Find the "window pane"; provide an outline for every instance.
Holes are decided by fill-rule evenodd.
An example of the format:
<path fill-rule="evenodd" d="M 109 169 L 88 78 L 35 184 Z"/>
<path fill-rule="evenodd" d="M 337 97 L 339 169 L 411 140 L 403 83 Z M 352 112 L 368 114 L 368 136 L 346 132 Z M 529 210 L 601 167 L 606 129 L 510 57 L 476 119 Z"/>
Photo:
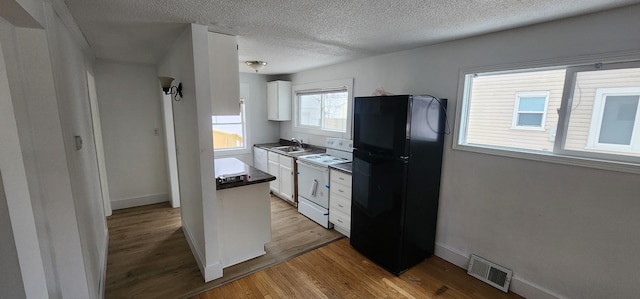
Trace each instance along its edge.
<path fill-rule="evenodd" d="M 245 147 L 244 136 L 244 122 L 243 124 L 245 110 L 243 105 L 241 105 L 240 113 L 239 115 L 230 115 L 212 116 L 212 124 L 213 144 L 214 150 L 225 149 L 239 149 Z M 244 102 L 241 99 L 241 104 Z"/>
<path fill-rule="evenodd" d="M 228 124 L 226 125 L 213 125 L 213 129 L 214 149 L 218 149 L 233 148 L 243 147 L 243 131 L 242 124 Z"/>
<path fill-rule="evenodd" d="M 540 127 L 542 126 L 542 122 L 543 114 L 539 113 L 520 113 L 519 112 L 518 117 L 517 125 L 520 126 Z"/>
<path fill-rule="evenodd" d="M 635 121 L 639 96 L 608 96 L 606 99 L 598 142 L 612 144 L 630 145 Z"/>
<path fill-rule="evenodd" d="M 300 125 L 306 126 L 321 127 L 321 120 L 322 94 L 309 94 L 307 95 L 300 95 L 300 108 L 299 121 Z"/>
<path fill-rule="evenodd" d="M 551 133 L 549 129 L 558 122 L 558 115 L 555 111 L 560 107 L 565 75 L 565 69 L 557 70 L 531 71 L 503 74 L 481 74 L 466 77 L 471 80 L 470 90 L 466 100 L 468 113 L 466 121 L 466 135 L 462 136 L 461 144 L 503 147 L 552 152 L 555 143 L 549 137 Z M 546 97 L 536 95 L 532 96 L 519 96 L 520 101 L 515 101 L 519 95 L 526 92 L 541 92 L 548 93 L 547 111 L 544 111 L 544 102 Z M 528 126 L 544 128 L 543 117 L 548 127 L 544 130 L 528 130 L 514 129 L 514 126 Z M 513 113 L 520 110 L 525 111 L 539 111 L 539 113 Z"/>
<path fill-rule="evenodd" d="M 226 115 L 224 116 L 212 116 L 212 123 L 216 124 L 217 123 L 240 123 L 242 122 L 241 117 L 240 115 Z"/>
<path fill-rule="evenodd" d="M 520 97 L 519 105 L 518 110 L 521 111 L 539 111 L 543 113 L 546 100 L 546 97 Z"/>
<path fill-rule="evenodd" d="M 624 68 L 618 69 L 581 71 L 576 73 L 570 112 L 564 145 L 564 149 L 575 151 L 619 155 L 640 157 L 640 140 L 634 140 L 633 128 L 639 117 L 636 116 L 640 91 L 640 68 Z"/>
<path fill-rule="evenodd" d="M 327 93 L 324 97 L 325 101 L 324 108 L 324 123 L 323 128 L 329 130 L 337 131 L 346 132 L 347 116 L 348 92 L 335 92 L 333 93 Z"/>

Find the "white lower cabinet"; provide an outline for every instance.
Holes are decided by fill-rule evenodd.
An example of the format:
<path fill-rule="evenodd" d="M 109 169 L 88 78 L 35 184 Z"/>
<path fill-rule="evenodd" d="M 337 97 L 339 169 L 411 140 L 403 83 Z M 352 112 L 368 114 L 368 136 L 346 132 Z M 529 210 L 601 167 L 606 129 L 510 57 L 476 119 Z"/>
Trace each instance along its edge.
<path fill-rule="evenodd" d="M 294 158 L 268 151 L 268 168 L 270 175 L 276 176 L 276 180 L 270 182 L 270 189 L 273 194 L 294 204 Z"/>
<path fill-rule="evenodd" d="M 334 229 L 348 237 L 350 237 L 351 202 L 351 194 L 352 178 L 351 174 L 332 169 L 331 169 L 330 174 L 329 221 L 334 224 Z"/>

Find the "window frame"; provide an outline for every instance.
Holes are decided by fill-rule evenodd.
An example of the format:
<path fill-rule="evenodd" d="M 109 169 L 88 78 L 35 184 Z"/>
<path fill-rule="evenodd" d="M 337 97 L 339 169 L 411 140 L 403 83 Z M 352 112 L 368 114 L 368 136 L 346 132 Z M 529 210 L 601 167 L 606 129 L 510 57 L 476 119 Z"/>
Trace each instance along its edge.
<path fill-rule="evenodd" d="M 241 124 L 242 128 L 243 146 L 241 147 L 225 148 L 218 148 L 220 149 L 213 148 L 214 153 L 232 153 L 230 152 L 236 153 L 245 151 L 248 149 L 247 138 L 247 127 L 246 108 L 245 99 L 241 98 L 239 102 L 240 108 L 240 113 L 241 123 L 217 123 L 217 125 L 236 124 Z M 213 130 L 214 123 L 212 119 L 212 132 Z M 215 145 L 215 140 L 214 143 Z"/>
<path fill-rule="evenodd" d="M 516 97 L 513 116 L 511 129 L 522 130 L 541 131 L 545 131 L 546 118 L 550 92 L 548 91 L 529 91 L 527 92 L 517 92 Z M 544 107 L 542 112 L 534 111 L 520 111 L 519 106 L 521 98 L 530 98 L 532 97 L 544 97 L 545 99 Z M 542 115 L 540 126 L 526 126 L 518 125 L 519 113 L 537 113 Z"/>
<path fill-rule="evenodd" d="M 613 88 L 598 88 L 596 91 L 596 96 L 594 102 L 594 107 L 587 142 L 587 149 L 601 150 L 626 153 L 632 153 L 640 148 L 640 87 L 615 87 Z M 601 130 L 607 98 L 609 96 L 638 96 L 638 104 L 636 110 L 634 124 L 634 129 L 632 133 L 629 145 L 619 145 L 607 143 L 601 143 L 598 141 Z"/>
<path fill-rule="evenodd" d="M 292 87 L 293 93 L 293 108 L 292 131 L 295 133 L 301 133 L 319 135 L 329 137 L 336 137 L 340 138 L 351 139 L 353 123 L 353 78 L 344 79 L 310 83 L 302 84 L 297 84 Z M 300 117 L 299 112 L 300 102 L 299 94 L 307 94 L 321 92 L 328 92 L 342 90 L 347 90 L 347 117 L 346 132 L 327 130 L 320 128 L 300 125 Z"/>
<path fill-rule="evenodd" d="M 566 86 L 574 87 L 575 73 L 573 73 L 572 80 L 565 80 L 565 86 L 563 90 L 562 103 L 559 112 L 560 119 L 557 124 L 556 135 L 553 152 L 549 152 L 476 144 L 467 144 L 463 142 L 467 132 L 467 119 L 469 115 L 469 104 L 466 99 L 471 90 L 473 77 L 480 73 L 485 74 L 496 74 L 539 70 L 566 69 L 568 75 L 569 71 L 618 68 L 624 65 L 640 65 L 640 51 L 626 51 L 620 52 L 582 56 L 496 65 L 463 68 L 459 70 L 458 100 L 456 106 L 455 130 L 453 130 L 452 149 L 456 150 L 552 163 L 640 174 L 640 164 L 635 156 L 628 160 L 621 159 L 611 160 L 610 155 L 591 153 L 585 154 L 581 152 L 562 149 L 565 145 L 565 131 L 568 125 L 567 106 L 571 104 L 572 89 Z M 565 78 L 570 78 L 567 74 Z"/>
<path fill-rule="evenodd" d="M 299 104 L 301 100 L 301 96 L 310 95 L 321 95 L 320 110 L 321 117 L 320 118 L 320 126 L 304 125 L 300 123 L 300 118 L 298 118 L 298 126 L 302 128 L 312 129 L 333 132 L 346 133 L 341 131 L 324 128 L 325 122 L 325 113 L 324 115 L 326 105 L 325 104 L 325 100 L 321 98 L 326 94 L 335 93 L 347 93 L 348 97 L 348 91 L 345 87 L 340 89 L 330 90 L 326 90 L 310 92 L 299 92 L 295 95 L 297 103 Z M 299 117 L 301 113 L 300 108 L 301 110 L 300 104 L 297 111 Z M 347 123 L 348 121 L 348 115 L 347 117 Z M 347 104 L 348 107 L 348 101 Z"/>

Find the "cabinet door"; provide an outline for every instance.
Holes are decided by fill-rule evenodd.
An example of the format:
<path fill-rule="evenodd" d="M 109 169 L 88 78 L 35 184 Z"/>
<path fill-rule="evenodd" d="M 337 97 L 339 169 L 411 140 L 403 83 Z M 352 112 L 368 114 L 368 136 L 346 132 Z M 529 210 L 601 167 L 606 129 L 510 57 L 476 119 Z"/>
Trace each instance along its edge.
<path fill-rule="evenodd" d="M 275 82 L 268 82 L 267 87 L 267 92 L 268 120 L 278 120 L 278 90 L 277 81 L 273 81 Z"/>
<path fill-rule="evenodd" d="M 210 32 L 208 33 L 209 59 L 210 83 L 212 107 L 212 115 L 238 115 L 240 112 L 239 72 L 237 38 L 238 37 L 234 36 Z"/>
<path fill-rule="evenodd" d="M 267 151 L 264 149 L 256 147 L 253 148 L 254 160 L 254 167 L 264 172 L 269 172 L 268 167 L 268 162 Z"/>
<path fill-rule="evenodd" d="M 278 162 L 269 160 L 268 162 L 268 166 L 269 172 L 270 174 L 276 177 L 276 180 L 270 181 L 270 190 L 275 193 L 279 193 L 279 187 L 281 178 L 280 173 L 279 164 Z"/>
<path fill-rule="evenodd" d="M 291 104 L 292 100 L 291 83 L 290 81 L 273 81 L 267 83 L 268 120 L 283 121 L 287 121 L 291 120 Z"/>
<path fill-rule="evenodd" d="M 284 198 L 288 200 L 293 201 L 293 170 L 291 167 L 281 164 L 280 167 L 280 176 L 281 176 L 279 189 L 280 193 Z"/>

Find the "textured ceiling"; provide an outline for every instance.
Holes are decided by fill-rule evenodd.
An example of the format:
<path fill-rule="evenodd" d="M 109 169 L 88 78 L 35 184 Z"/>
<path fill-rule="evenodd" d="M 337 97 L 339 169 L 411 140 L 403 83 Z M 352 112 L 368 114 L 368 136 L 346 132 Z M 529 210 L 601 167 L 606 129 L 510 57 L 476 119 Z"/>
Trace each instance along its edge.
<path fill-rule="evenodd" d="M 359 58 L 413 48 L 444 41 L 512 28 L 638 3 L 640 0 L 391 0 L 330 0 L 316 1 L 282 0 L 107 0 L 99 1 L 65 0 L 72 14 L 97 57 L 106 60 L 137 63 L 154 64 L 161 58 L 189 23 L 208 25 L 210 31 L 238 35 L 240 71 L 252 71 L 241 62 L 247 60 L 265 60 L 269 64 L 259 73 L 268 74 L 285 74 Z"/>

